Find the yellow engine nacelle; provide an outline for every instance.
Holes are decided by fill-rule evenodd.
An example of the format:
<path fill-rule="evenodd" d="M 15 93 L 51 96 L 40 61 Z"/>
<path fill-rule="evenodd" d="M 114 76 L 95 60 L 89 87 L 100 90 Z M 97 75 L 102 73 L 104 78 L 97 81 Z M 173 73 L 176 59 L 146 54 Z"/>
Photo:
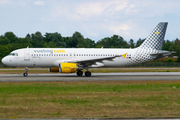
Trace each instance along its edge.
<path fill-rule="evenodd" d="M 76 63 L 61 63 L 60 62 L 59 67 L 53 67 L 49 68 L 49 72 L 54 72 L 67 73 L 73 73 L 77 71 L 78 67 Z"/>

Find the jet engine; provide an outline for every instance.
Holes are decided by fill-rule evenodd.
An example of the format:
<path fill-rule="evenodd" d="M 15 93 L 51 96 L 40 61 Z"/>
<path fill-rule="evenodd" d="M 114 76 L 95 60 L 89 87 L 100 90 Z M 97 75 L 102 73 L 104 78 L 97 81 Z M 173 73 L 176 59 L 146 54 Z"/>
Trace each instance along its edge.
<path fill-rule="evenodd" d="M 54 72 L 67 73 L 75 73 L 78 69 L 78 67 L 76 63 L 61 63 L 60 62 L 59 67 L 53 67 L 49 68 L 49 72 Z"/>

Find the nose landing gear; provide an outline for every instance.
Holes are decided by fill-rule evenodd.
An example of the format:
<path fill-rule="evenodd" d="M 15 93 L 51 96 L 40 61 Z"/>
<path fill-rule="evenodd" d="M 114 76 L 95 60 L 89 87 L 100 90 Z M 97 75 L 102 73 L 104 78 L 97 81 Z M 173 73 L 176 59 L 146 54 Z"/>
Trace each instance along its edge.
<path fill-rule="evenodd" d="M 23 76 L 26 77 L 28 76 L 27 70 L 28 72 L 28 67 L 25 68 L 25 73 L 23 73 Z"/>

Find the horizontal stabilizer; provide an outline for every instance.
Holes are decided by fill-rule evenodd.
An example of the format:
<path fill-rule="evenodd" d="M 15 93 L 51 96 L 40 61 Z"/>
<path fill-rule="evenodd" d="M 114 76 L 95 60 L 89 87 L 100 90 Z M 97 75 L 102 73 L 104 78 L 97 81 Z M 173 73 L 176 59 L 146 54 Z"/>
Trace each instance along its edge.
<path fill-rule="evenodd" d="M 177 53 L 174 51 L 171 52 L 167 51 L 165 52 L 159 53 L 149 54 L 152 56 L 167 56 L 172 54 L 173 53 Z"/>

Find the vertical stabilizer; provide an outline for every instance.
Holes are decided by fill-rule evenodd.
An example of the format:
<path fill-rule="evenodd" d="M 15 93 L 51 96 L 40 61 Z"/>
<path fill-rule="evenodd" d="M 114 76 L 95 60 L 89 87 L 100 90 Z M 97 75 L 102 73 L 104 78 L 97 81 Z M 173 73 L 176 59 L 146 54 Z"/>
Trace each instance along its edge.
<path fill-rule="evenodd" d="M 137 48 L 136 49 L 136 50 L 135 54 L 131 57 L 132 59 L 126 64 L 129 65 L 130 65 L 142 63 L 156 59 L 156 56 L 151 56 L 151 54 L 153 54 L 160 53 L 162 48 L 164 39 L 167 26 L 168 23 L 166 22 L 160 22 L 154 29 L 142 44 Z"/>
<path fill-rule="evenodd" d="M 140 46 L 139 48 L 144 49 L 152 49 L 161 50 L 162 48 L 163 43 L 164 39 L 167 26 L 168 23 L 166 22 L 160 22 L 151 33 L 146 39 Z"/>

